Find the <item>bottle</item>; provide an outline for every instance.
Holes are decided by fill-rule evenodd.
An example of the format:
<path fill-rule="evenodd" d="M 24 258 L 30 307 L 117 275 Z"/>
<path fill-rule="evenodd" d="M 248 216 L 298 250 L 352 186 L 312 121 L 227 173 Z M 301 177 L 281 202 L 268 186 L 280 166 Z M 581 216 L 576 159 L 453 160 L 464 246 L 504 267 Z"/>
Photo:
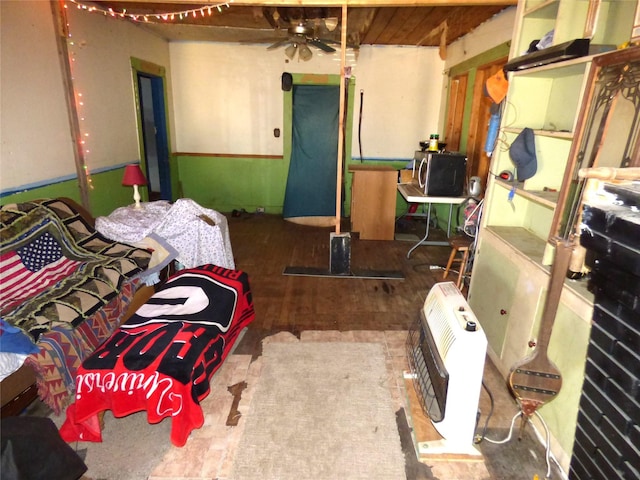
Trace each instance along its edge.
<path fill-rule="evenodd" d="M 431 134 L 430 137 L 428 150 L 431 151 L 436 151 L 436 153 L 439 149 L 439 135 L 437 134 Z"/>

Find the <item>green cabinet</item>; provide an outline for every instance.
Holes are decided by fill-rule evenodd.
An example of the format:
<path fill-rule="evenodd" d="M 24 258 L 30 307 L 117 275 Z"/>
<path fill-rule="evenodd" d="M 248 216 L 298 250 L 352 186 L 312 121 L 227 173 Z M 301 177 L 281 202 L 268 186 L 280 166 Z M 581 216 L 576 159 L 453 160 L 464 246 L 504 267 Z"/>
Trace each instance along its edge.
<path fill-rule="evenodd" d="M 512 366 L 532 352 L 545 302 L 554 251 L 550 240 L 558 230 L 557 219 L 558 202 L 573 175 L 571 162 L 589 89 L 590 72 L 594 69 L 593 55 L 508 73 L 509 86 L 503 109 L 497 145 L 492 157 L 483 213 L 469 291 L 469 303 L 487 335 L 489 354 L 506 380 Z M 551 360 L 561 369 L 564 385 L 557 398 L 541 409 L 541 414 L 550 430 L 552 453 L 566 472 L 570 461 L 593 306 L 592 296 L 587 290 L 585 282 L 565 281 L 548 351 Z M 510 59 L 517 58 L 527 51 L 531 42 L 553 30 L 553 46 L 578 38 L 591 38 L 591 45 L 621 45 L 630 40 L 639 1 L 575 0 L 522 0 L 518 3 Z M 497 175 L 504 170 L 514 171 L 508 148 L 525 127 L 534 130 L 537 164 L 537 174 L 523 182 L 503 181 Z M 543 426 L 538 423 L 539 431 L 544 434 Z"/>
<path fill-rule="evenodd" d="M 483 319 L 481 323 L 486 336 L 490 352 L 495 352 L 495 356 L 499 357 L 503 349 L 518 277 L 519 273 L 517 266 L 488 242 L 476 249 L 477 268 L 474 269 L 474 276 L 481 278 L 491 278 L 491 282 L 479 283 L 473 292 L 474 305 L 473 310 L 477 317 Z"/>

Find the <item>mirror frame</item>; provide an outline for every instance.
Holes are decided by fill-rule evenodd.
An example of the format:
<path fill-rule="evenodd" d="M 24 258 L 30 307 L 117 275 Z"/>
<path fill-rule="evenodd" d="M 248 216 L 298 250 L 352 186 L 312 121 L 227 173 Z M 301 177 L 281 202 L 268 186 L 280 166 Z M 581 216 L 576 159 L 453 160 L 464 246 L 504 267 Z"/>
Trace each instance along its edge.
<path fill-rule="evenodd" d="M 550 239 L 556 237 L 568 238 L 575 234 L 582 203 L 582 193 L 584 180 L 579 178 L 577 171 L 581 168 L 599 166 L 588 164 L 598 157 L 598 151 L 606 141 L 606 129 L 604 125 L 614 113 L 617 97 L 622 94 L 634 103 L 635 117 L 629 130 L 627 157 L 622 159 L 620 167 L 640 167 L 640 100 L 640 87 L 630 88 L 622 88 L 623 80 L 631 78 L 636 80 L 640 79 L 640 46 L 633 46 L 623 49 L 614 51 L 594 57 L 588 74 L 586 91 L 576 123 L 576 129 L 554 215 Z M 613 74 L 618 76 L 619 80 L 614 83 L 603 84 L 602 79 Z"/>

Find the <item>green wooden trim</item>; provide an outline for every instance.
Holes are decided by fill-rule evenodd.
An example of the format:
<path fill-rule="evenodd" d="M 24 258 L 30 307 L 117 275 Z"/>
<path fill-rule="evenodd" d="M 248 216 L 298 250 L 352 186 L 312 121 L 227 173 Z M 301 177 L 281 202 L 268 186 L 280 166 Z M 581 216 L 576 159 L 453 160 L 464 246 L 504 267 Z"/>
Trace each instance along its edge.
<path fill-rule="evenodd" d="M 511 42 L 508 41 L 476 56 L 458 64 L 450 68 L 448 73 L 449 91 L 450 89 L 451 79 L 461 75 L 468 74 L 465 96 L 465 101 L 459 152 L 466 152 L 469 134 L 470 123 L 472 112 L 473 98 L 477 72 L 479 67 L 483 67 L 500 59 L 508 57 Z M 448 118 L 448 111 L 450 106 L 447 101 L 445 109 L 445 118 Z M 447 133 L 445 130 L 445 137 Z"/>
<path fill-rule="evenodd" d="M 454 77 L 462 74 L 470 70 L 473 70 L 490 63 L 503 57 L 508 57 L 511 42 L 508 41 L 454 66 L 449 69 L 449 77 Z"/>
<path fill-rule="evenodd" d="M 171 185 L 172 199 L 175 200 L 181 195 L 178 194 L 180 186 L 176 156 L 172 154 L 170 129 L 169 102 L 167 88 L 166 68 L 162 66 L 138 58 L 132 57 L 130 59 L 132 70 L 136 115 L 136 120 L 138 132 L 138 142 L 141 156 L 140 160 L 141 166 L 144 171 L 146 169 L 144 140 L 143 138 L 142 115 L 139 108 L 140 104 L 140 98 L 138 82 L 138 73 L 153 75 L 162 78 L 163 82 L 163 90 L 166 130 L 166 134 Z M 146 188 L 141 194 L 143 201 L 148 201 L 148 192 Z"/>
<path fill-rule="evenodd" d="M 157 76 L 161 77 L 165 77 L 166 73 L 165 67 L 140 59 L 134 57 L 130 57 L 131 65 L 134 70 Z"/>
<path fill-rule="evenodd" d="M 221 158 L 250 158 L 263 159 L 282 160 L 284 156 L 280 155 L 271 155 L 249 154 L 218 153 L 190 152 L 173 152 L 173 156 L 188 157 L 198 157 Z"/>
<path fill-rule="evenodd" d="M 465 100 L 463 120 L 461 132 L 460 150 L 466 153 L 469 134 L 470 122 L 472 114 L 472 109 L 474 98 L 474 92 L 477 73 L 477 69 L 473 69 L 468 72 L 468 80 L 465 95 Z"/>

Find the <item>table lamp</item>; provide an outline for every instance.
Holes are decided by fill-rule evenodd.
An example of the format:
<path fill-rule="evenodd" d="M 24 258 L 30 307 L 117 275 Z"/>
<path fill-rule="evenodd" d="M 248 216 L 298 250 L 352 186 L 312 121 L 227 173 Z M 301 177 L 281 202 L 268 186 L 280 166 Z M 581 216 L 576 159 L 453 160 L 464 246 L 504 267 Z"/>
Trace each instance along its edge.
<path fill-rule="evenodd" d="M 133 186 L 134 190 L 134 194 L 135 208 L 141 208 L 140 199 L 141 199 L 138 188 L 139 185 L 146 185 L 146 179 L 139 165 L 137 164 L 126 165 L 124 172 L 122 183 L 122 185 L 127 186 Z"/>

